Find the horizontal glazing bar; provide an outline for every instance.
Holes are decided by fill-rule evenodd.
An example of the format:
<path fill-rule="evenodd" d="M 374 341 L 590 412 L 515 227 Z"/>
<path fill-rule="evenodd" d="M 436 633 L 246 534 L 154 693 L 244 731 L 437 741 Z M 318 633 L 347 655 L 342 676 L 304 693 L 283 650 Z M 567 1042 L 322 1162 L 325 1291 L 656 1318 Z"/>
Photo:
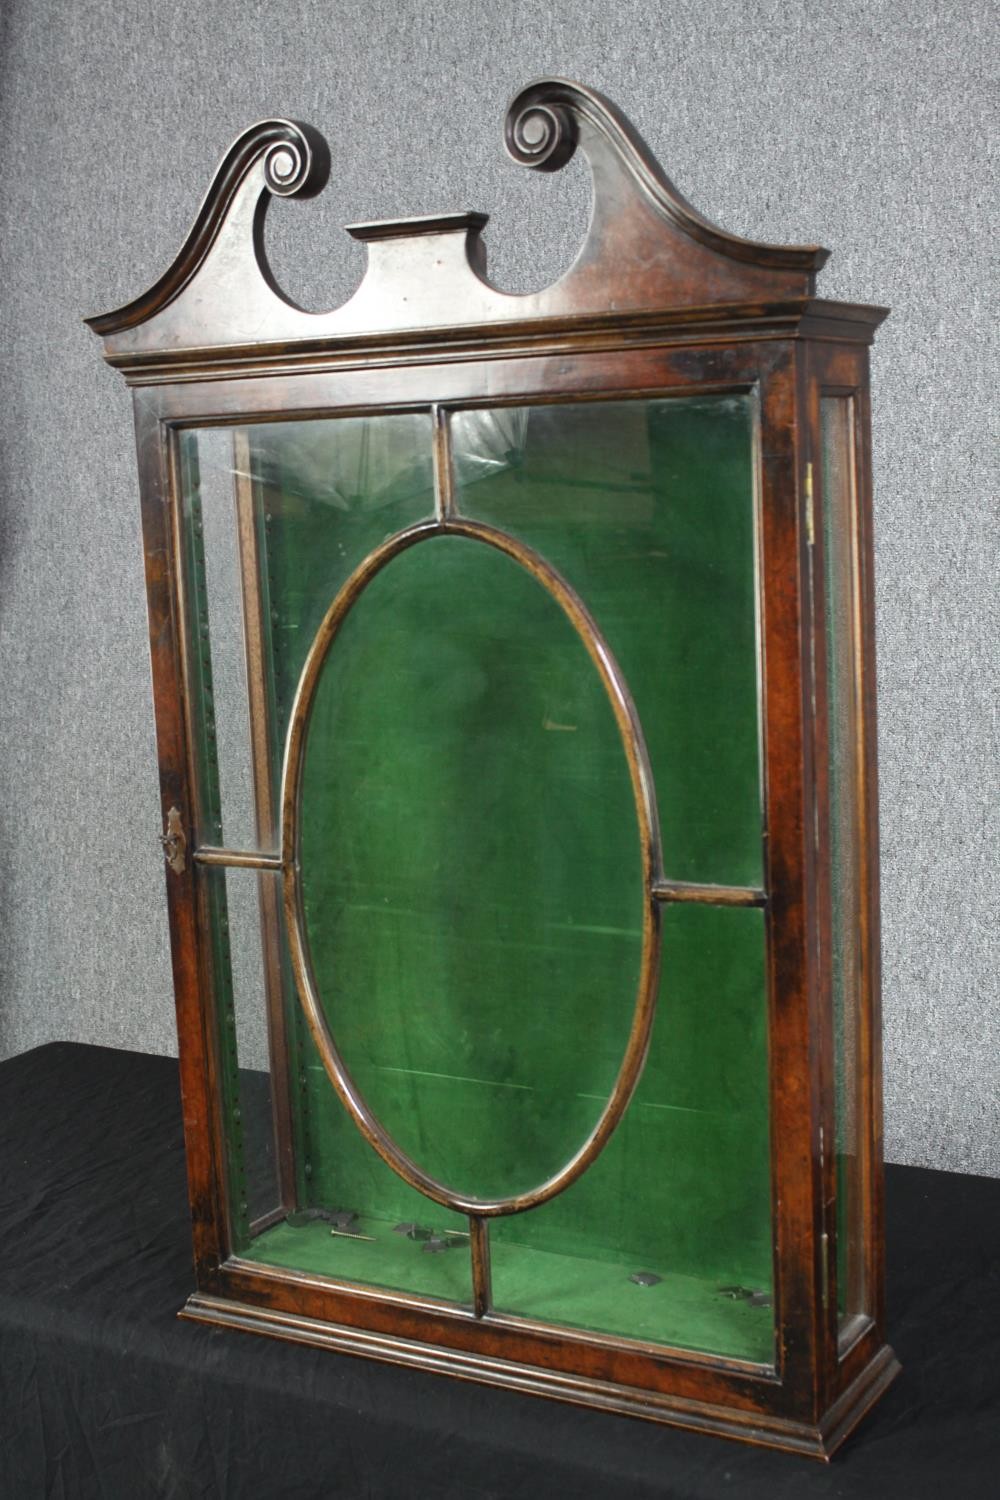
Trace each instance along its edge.
<path fill-rule="evenodd" d="M 761 907 L 766 905 L 766 896 L 763 890 L 751 887 L 734 887 L 706 884 L 660 881 L 651 886 L 651 892 L 655 900 L 666 903 L 683 902 L 740 907 Z"/>
<path fill-rule="evenodd" d="M 195 862 L 207 865 L 241 868 L 251 868 L 281 872 L 283 868 L 281 856 L 242 851 L 236 851 L 212 847 L 202 847 L 195 851 L 193 858 Z"/>

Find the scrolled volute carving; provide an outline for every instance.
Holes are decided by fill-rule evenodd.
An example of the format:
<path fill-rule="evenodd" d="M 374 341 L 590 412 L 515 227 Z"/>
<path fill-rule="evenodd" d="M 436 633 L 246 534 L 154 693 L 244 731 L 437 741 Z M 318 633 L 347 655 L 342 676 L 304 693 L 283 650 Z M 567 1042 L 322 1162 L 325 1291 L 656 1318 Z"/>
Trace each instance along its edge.
<path fill-rule="evenodd" d="M 310 125 L 288 119 L 275 119 L 258 122 L 238 137 L 223 159 L 181 249 L 171 267 L 145 294 L 110 314 L 88 319 L 88 325 L 101 337 L 140 324 L 173 301 L 198 272 L 225 226 L 239 192 L 263 156 L 265 190 L 273 196 L 308 198 L 320 192 L 327 183 L 330 169 L 330 152 L 324 137 Z"/>
<path fill-rule="evenodd" d="M 688 239 L 728 259 L 776 270 L 787 269 L 811 277 L 829 254 L 817 246 L 776 246 L 751 241 L 723 230 L 698 213 L 673 184 L 625 114 L 598 92 L 567 79 L 553 77 L 534 80 L 515 96 L 508 109 L 505 126 L 505 147 L 515 161 L 539 170 L 554 171 L 566 164 L 579 144 L 595 173 L 595 197 L 599 203 L 610 175 L 630 181 L 638 197 Z"/>
<path fill-rule="evenodd" d="M 505 123 L 505 147 L 513 161 L 536 170 L 551 172 L 562 168 L 573 156 L 577 143 L 576 122 L 571 112 L 562 105 L 545 97 L 547 90 L 543 84 L 530 85 L 516 96 L 508 108 Z"/>
<path fill-rule="evenodd" d="M 276 120 L 263 122 L 246 133 L 248 137 L 267 143 L 264 165 L 265 182 L 271 194 L 282 197 L 313 197 L 325 186 L 329 176 L 330 156 L 326 141 L 313 127 L 296 121 Z"/>
<path fill-rule="evenodd" d="M 558 171 L 578 152 L 587 161 L 594 184 L 587 236 L 571 268 L 552 287 L 515 297 L 490 284 L 478 236 L 483 215 L 439 215 L 355 227 L 350 231 L 369 245 L 369 265 L 359 289 L 340 309 L 310 314 L 293 304 L 269 270 L 264 239 L 265 215 L 272 197 L 307 198 L 322 190 L 330 173 L 327 143 L 314 128 L 290 119 L 265 119 L 242 133 L 226 153 L 175 262 L 147 292 L 115 311 L 86 320 L 109 343 L 106 354 L 115 363 L 154 361 L 192 351 L 390 332 L 408 336 L 412 331 L 630 311 L 649 313 L 694 305 L 752 305 L 813 296 L 815 275 L 828 253 L 817 246 L 778 246 L 753 242 L 719 228 L 695 210 L 678 191 L 623 112 L 596 91 L 561 77 L 535 79 L 515 95 L 505 115 L 505 148 L 515 163 L 546 173 Z M 200 293 L 187 294 L 196 280 Z"/>

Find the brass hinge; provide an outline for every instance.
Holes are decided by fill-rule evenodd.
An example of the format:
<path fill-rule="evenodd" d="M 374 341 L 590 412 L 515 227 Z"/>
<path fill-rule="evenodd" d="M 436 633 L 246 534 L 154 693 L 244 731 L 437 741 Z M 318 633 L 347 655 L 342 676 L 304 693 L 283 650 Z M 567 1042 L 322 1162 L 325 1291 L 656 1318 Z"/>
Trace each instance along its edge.
<path fill-rule="evenodd" d="M 820 1238 L 821 1264 L 821 1298 L 823 1311 L 827 1312 L 829 1301 L 829 1237 L 827 1232 L 823 1232 Z"/>
<path fill-rule="evenodd" d="M 159 837 L 168 866 L 177 874 L 183 873 L 186 863 L 185 855 L 187 842 L 181 821 L 181 813 L 175 805 L 168 810 L 166 832 Z"/>
<path fill-rule="evenodd" d="M 814 486 L 813 473 L 813 465 L 811 461 L 806 464 L 805 475 L 805 515 L 807 542 L 809 547 L 813 547 L 815 542 Z"/>

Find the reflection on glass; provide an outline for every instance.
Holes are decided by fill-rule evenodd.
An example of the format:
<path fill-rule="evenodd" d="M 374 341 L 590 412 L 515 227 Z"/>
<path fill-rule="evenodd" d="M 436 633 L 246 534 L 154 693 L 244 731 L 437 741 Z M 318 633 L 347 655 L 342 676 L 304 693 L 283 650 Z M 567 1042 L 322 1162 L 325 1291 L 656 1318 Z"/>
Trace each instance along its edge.
<path fill-rule="evenodd" d="M 520 468 L 523 461 L 530 412 L 527 408 L 467 409 L 451 422 L 454 474 L 457 483 L 463 490 L 483 479 L 495 479 L 506 471 Z"/>
<path fill-rule="evenodd" d="M 287 730 L 288 715 L 308 649 L 328 607 L 345 581 L 366 555 L 395 532 L 434 514 L 432 431 L 428 413 L 258 425 L 247 430 L 246 462 L 256 503 L 260 585 L 268 636 L 268 659 L 276 768 Z"/>
<path fill-rule="evenodd" d="M 218 1087 L 222 1113 L 225 1176 L 233 1250 L 244 1251 L 261 1221 L 280 1213 L 281 1193 L 278 1178 L 269 1021 L 267 1006 L 257 872 L 215 867 L 201 871 L 208 914 L 218 1069 Z"/>
<path fill-rule="evenodd" d="M 365 555 L 394 531 L 434 513 L 430 417 L 424 413 L 398 416 L 263 424 L 244 429 L 192 429 L 181 436 L 182 499 L 191 671 L 198 706 L 203 774 L 202 842 L 242 850 L 275 850 L 277 789 L 288 714 L 306 651 L 334 594 Z"/>
<path fill-rule="evenodd" d="M 760 885 L 762 870 L 754 542 L 753 403 L 746 395 L 668 400 L 582 403 L 456 413 L 451 420 L 458 506 L 463 514 L 510 531 L 541 553 L 579 591 L 620 664 L 635 699 L 652 761 L 663 833 L 665 863 L 670 879 Z M 490 423 L 497 424 L 491 447 L 503 460 L 483 463 Z"/>
<path fill-rule="evenodd" d="M 219 870 L 214 878 L 225 882 L 225 912 L 221 919 L 230 957 L 230 983 L 223 1025 L 229 1029 L 237 1063 L 239 1123 L 243 1146 L 245 1194 L 249 1226 L 280 1210 L 281 1196 L 276 1149 L 276 1125 L 272 1088 L 265 943 L 261 905 L 262 887 L 274 887 L 276 876 L 245 869 Z"/>
<path fill-rule="evenodd" d="M 200 483 L 198 495 L 189 498 L 188 517 L 193 541 L 199 544 L 203 559 L 204 609 L 207 621 L 212 666 L 211 707 L 222 814 L 218 842 L 236 848 L 254 849 L 257 839 L 255 824 L 242 577 L 237 517 L 237 494 L 233 476 L 234 446 L 230 430 L 199 430 L 196 439 Z"/>
<path fill-rule="evenodd" d="M 828 714 L 832 937 L 830 960 L 835 1037 L 835 1118 L 837 1174 L 837 1264 L 838 1308 L 843 1321 L 865 1310 L 860 1166 L 859 1103 L 860 1082 L 859 1027 L 862 982 L 858 730 L 856 635 L 857 580 L 852 397 L 832 396 L 821 399 Z"/>

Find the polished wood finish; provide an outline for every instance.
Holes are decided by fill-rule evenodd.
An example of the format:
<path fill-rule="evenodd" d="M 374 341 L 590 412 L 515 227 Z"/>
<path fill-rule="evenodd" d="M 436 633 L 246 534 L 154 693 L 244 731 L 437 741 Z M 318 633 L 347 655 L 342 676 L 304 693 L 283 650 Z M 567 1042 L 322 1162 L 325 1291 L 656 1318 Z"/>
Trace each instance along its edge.
<path fill-rule="evenodd" d="M 553 287 L 523 297 L 500 293 L 484 279 L 483 214 L 459 214 L 352 227 L 352 234 L 369 245 L 369 270 L 347 304 L 330 314 L 307 314 L 283 297 L 266 267 L 262 236 L 263 218 L 271 195 L 309 197 L 324 186 L 329 168 L 329 154 L 313 129 L 290 121 L 266 121 L 244 133 L 227 155 L 172 268 L 144 295 L 115 312 L 88 320 L 105 341 L 108 358 L 121 366 L 192 350 L 253 348 L 263 343 L 360 339 L 367 345 L 379 334 L 531 323 L 542 319 L 616 315 L 688 305 L 699 306 L 809 297 L 827 252 L 817 247 L 783 247 L 755 244 L 710 225 L 677 192 L 624 116 L 597 93 L 561 80 L 543 80 L 521 91 L 508 110 L 505 141 L 514 160 L 533 169 L 552 171 L 581 149 L 590 162 L 597 188 L 589 234 L 574 265 Z"/>
<path fill-rule="evenodd" d="M 308 126 L 269 120 L 244 133 L 226 157 L 176 262 L 145 295 L 89 323 L 138 394 L 135 405 L 164 831 L 175 807 L 189 847 L 185 868 L 166 870 L 197 1283 L 186 1315 L 828 1458 L 898 1369 L 885 1339 L 882 1251 L 881 1133 L 872 558 L 867 346 L 885 311 L 816 299 L 813 283 L 826 251 L 752 244 L 707 224 L 675 190 L 620 112 L 597 94 L 561 80 L 540 80 L 521 92 L 509 108 L 505 139 L 515 162 L 554 171 L 580 148 L 594 170 L 595 214 L 577 262 L 553 287 L 521 297 L 500 293 L 485 278 L 481 215 L 465 214 L 353 227 L 369 249 L 369 269 L 353 298 L 333 313 L 306 314 L 281 295 L 263 257 L 262 222 L 270 196 L 307 196 L 322 188 L 330 164 L 325 144 Z M 487 1217 L 503 1208 L 470 1200 L 475 1300 L 469 1309 L 258 1265 L 234 1254 L 222 1130 L 217 998 L 213 991 L 204 882 L 218 863 L 282 872 L 295 931 L 294 843 L 264 857 L 217 848 L 211 828 L 201 827 L 186 638 L 177 433 L 186 426 L 418 408 L 434 414 L 439 529 L 468 527 L 453 512 L 443 415 L 460 406 L 700 393 L 753 392 L 758 410 L 757 492 L 766 868 L 763 889 L 686 885 L 663 878 L 643 784 L 643 739 L 595 628 L 583 623 L 629 750 L 646 853 L 648 979 L 662 904 L 681 900 L 762 907 L 767 928 L 776 1340 L 774 1365 L 758 1365 L 532 1322 L 490 1308 Z M 864 1311 L 841 1328 L 837 1317 L 833 1048 L 829 977 L 830 899 L 826 835 L 828 775 L 822 564 L 819 399 L 824 390 L 854 395 L 859 588 L 855 647 L 859 673 L 859 814 L 863 837 L 860 1198 L 865 1236 Z M 651 1011 L 640 998 L 623 1084 L 623 1109 L 641 1065 Z M 286 767 L 285 806 L 296 797 L 293 756 Z M 355 595 L 333 604 L 329 636 Z M 265 808 L 259 832 L 279 824 Z"/>

